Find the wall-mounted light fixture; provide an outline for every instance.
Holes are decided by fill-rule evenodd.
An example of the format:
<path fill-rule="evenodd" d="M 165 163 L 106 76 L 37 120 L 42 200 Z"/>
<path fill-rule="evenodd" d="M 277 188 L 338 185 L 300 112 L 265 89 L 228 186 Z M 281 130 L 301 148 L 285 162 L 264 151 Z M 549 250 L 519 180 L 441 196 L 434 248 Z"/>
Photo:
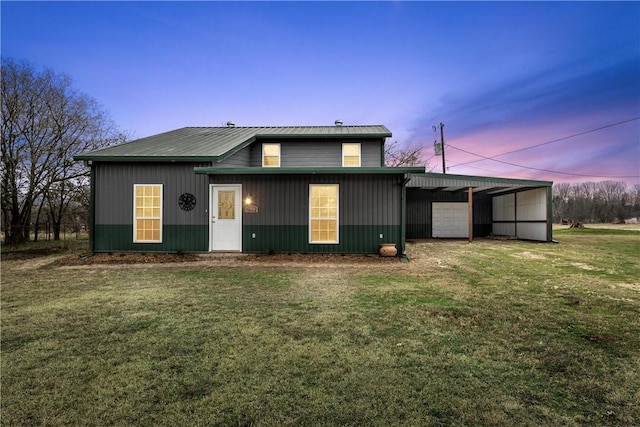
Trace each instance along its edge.
<path fill-rule="evenodd" d="M 258 206 L 255 203 L 253 196 L 250 194 L 246 194 L 246 195 L 243 202 L 244 204 L 244 213 L 247 214 L 258 214 L 259 212 Z"/>

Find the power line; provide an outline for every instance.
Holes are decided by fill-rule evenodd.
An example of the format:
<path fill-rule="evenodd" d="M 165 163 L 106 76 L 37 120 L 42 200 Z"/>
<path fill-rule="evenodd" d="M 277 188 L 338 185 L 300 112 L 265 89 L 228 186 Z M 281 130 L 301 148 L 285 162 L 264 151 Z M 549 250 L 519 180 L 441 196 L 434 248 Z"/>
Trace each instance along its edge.
<path fill-rule="evenodd" d="M 435 154 L 433 155 L 426 160 L 425 163 L 427 163 L 435 157 L 437 156 Z"/>
<path fill-rule="evenodd" d="M 449 168 L 475 163 L 486 159 L 489 160 L 493 160 L 498 157 L 518 152 L 523 151 L 558 142 L 609 128 L 628 123 L 633 121 L 640 120 L 640 116 L 603 126 L 578 133 L 564 137 L 526 147 L 505 152 L 489 157 L 477 155 L 476 156 L 484 158 L 480 160 L 474 160 L 449 166 Z M 453 148 L 463 151 L 465 151 L 454 147 Z M 475 154 L 467 152 L 467 153 L 475 155 Z"/>
<path fill-rule="evenodd" d="M 448 144 L 448 147 L 452 148 L 459 151 L 481 158 L 484 160 L 489 160 L 500 163 L 521 168 L 545 172 L 550 173 L 567 175 L 583 177 L 600 178 L 640 178 L 640 175 L 617 176 L 595 175 L 589 175 L 566 172 L 544 169 L 526 166 L 509 162 L 498 160 L 494 158 L 484 156 L 464 150 Z M 457 166 L 462 164 L 458 164 Z"/>

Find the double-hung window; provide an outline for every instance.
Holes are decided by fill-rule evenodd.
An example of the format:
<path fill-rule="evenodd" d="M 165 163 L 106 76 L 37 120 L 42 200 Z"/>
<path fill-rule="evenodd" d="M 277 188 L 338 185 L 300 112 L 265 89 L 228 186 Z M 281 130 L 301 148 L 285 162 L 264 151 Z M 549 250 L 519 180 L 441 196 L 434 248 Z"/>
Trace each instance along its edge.
<path fill-rule="evenodd" d="M 262 146 L 262 167 L 280 167 L 280 148 L 281 148 L 279 143 L 263 143 Z"/>
<path fill-rule="evenodd" d="M 361 143 L 342 143 L 342 167 L 361 167 Z"/>
<path fill-rule="evenodd" d="M 134 200 L 133 239 L 134 243 L 162 243 L 162 210 L 163 188 L 162 184 L 136 184 L 134 187 Z"/>
<path fill-rule="evenodd" d="M 309 242 L 313 244 L 330 244 L 339 242 L 338 224 L 339 202 L 339 184 L 310 184 L 310 204 Z"/>

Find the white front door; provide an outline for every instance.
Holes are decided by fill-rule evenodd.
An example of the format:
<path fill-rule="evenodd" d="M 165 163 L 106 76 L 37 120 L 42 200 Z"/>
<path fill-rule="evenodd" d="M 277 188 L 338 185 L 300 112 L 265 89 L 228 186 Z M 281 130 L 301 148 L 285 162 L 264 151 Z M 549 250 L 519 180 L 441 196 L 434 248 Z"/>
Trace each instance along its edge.
<path fill-rule="evenodd" d="M 242 251 L 242 207 L 241 202 L 242 186 L 238 184 L 232 185 L 211 185 L 210 227 L 210 251 Z"/>

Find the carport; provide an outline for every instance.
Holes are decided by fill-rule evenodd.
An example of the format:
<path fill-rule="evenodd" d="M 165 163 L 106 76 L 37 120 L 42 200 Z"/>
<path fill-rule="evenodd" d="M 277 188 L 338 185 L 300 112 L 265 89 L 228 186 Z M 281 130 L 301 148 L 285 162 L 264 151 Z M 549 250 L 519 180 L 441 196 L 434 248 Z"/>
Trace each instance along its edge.
<path fill-rule="evenodd" d="M 488 177 L 429 173 L 411 175 L 406 187 L 406 239 L 452 238 L 463 238 L 471 240 L 475 237 L 500 236 L 527 240 L 548 242 L 552 240 L 552 182 Z"/>

